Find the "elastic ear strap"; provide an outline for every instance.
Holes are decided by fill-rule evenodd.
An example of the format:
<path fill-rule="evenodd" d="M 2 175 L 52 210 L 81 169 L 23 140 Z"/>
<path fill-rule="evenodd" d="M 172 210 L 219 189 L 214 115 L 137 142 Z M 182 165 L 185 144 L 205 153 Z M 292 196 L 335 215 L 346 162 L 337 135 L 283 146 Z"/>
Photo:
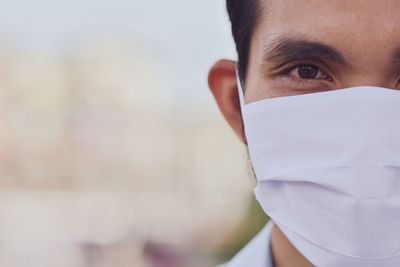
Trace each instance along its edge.
<path fill-rule="evenodd" d="M 242 112 L 243 111 L 244 103 L 244 91 L 242 86 L 242 82 L 239 75 L 238 63 L 236 61 L 236 72 L 237 84 L 239 99 L 240 104 L 241 108 Z"/>
<path fill-rule="evenodd" d="M 243 130 L 245 137 L 245 139 L 247 139 L 245 131 L 244 120 L 244 116 L 243 118 L 244 112 L 244 105 L 245 107 L 244 100 L 244 92 L 242 84 L 242 80 L 240 78 L 238 64 L 238 62 L 236 62 L 236 75 L 238 94 L 239 98 L 240 108 L 241 113 Z M 253 167 L 252 168 L 254 176 L 255 178 L 255 175 Z M 247 146 L 247 142 L 246 140 L 246 144 Z"/>

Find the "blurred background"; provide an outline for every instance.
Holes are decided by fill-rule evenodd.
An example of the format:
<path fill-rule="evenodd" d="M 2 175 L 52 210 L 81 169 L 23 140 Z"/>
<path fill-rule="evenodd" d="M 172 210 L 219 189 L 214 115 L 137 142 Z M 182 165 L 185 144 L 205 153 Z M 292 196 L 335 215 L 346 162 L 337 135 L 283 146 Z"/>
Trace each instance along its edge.
<path fill-rule="evenodd" d="M 0 266 L 14 267 L 82 267 L 128 266 L 147 267 L 185 267 L 214 266 L 227 260 L 243 246 L 264 224 L 267 219 L 252 196 L 253 183 L 245 146 L 241 144 L 222 117 L 207 87 L 207 71 L 218 58 L 236 59 L 236 55 L 223 0 L 147 0 L 15 0 L 1 2 L 0 15 Z"/>

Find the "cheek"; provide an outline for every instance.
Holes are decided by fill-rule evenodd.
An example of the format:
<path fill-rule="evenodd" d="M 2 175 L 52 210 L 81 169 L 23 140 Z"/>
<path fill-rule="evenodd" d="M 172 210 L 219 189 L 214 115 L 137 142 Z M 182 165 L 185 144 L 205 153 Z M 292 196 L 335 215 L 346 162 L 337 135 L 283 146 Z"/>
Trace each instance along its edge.
<path fill-rule="evenodd" d="M 245 84 L 245 89 L 244 100 L 245 104 L 246 104 L 267 98 L 269 98 L 273 97 L 274 93 L 272 92 L 275 91 L 268 88 L 270 88 L 268 79 L 267 81 L 259 75 L 257 75 L 258 72 L 249 68 L 248 70 L 246 79 Z"/>
<path fill-rule="evenodd" d="M 302 83 L 302 82 L 292 80 L 294 79 L 287 76 L 278 76 L 269 78 L 261 77 L 257 77 L 252 80 L 249 80 L 248 85 L 245 91 L 245 103 L 249 103 L 268 98 L 272 98 L 305 94 L 321 92 L 339 89 L 340 87 L 333 83 L 324 81 L 311 81 Z"/>
<path fill-rule="evenodd" d="M 252 75 L 248 75 L 248 80 L 246 81 L 245 94 L 245 104 L 246 104 L 264 99 L 278 97 L 294 95 L 298 94 L 295 90 L 288 85 L 283 82 L 276 81 L 276 79 L 267 79 L 259 77 L 252 78 Z"/>

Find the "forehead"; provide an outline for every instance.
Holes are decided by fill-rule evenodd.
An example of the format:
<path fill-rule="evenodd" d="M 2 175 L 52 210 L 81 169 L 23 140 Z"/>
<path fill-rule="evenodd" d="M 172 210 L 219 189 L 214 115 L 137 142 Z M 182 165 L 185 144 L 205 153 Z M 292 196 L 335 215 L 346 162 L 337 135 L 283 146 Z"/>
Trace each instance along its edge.
<path fill-rule="evenodd" d="M 260 44 L 267 42 L 269 38 L 284 34 L 298 35 L 302 35 L 311 40 L 321 42 L 341 48 L 345 50 L 350 48 L 359 47 L 361 52 L 365 47 L 365 50 L 388 47 L 396 42 L 396 47 L 400 42 L 400 1 L 396 0 L 294 0 L 262 0 L 262 14 L 258 24 L 254 31 L 253 40 Z"/>

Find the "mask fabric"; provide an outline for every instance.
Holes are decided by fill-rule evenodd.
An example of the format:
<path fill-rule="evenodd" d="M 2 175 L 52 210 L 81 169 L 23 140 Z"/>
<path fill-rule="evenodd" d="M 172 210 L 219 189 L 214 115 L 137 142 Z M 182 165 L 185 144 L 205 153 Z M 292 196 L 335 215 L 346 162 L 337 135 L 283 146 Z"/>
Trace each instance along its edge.
<path fill-rule="evenodd" d="M 256 197 L 264 210 L 290 241 L 302 254 L 316 266 L 329 267 L 348 267 L 352 266 L 375 267 L 400 267 L 400 91 L 377 87 L 365 86 L 315 93 L 266 99 L 243 105 L 243 92 L 239 83 L 239 89 L 244 125 L 251 159 L 257 179 L 257 184 L 254 190 Z"/>

